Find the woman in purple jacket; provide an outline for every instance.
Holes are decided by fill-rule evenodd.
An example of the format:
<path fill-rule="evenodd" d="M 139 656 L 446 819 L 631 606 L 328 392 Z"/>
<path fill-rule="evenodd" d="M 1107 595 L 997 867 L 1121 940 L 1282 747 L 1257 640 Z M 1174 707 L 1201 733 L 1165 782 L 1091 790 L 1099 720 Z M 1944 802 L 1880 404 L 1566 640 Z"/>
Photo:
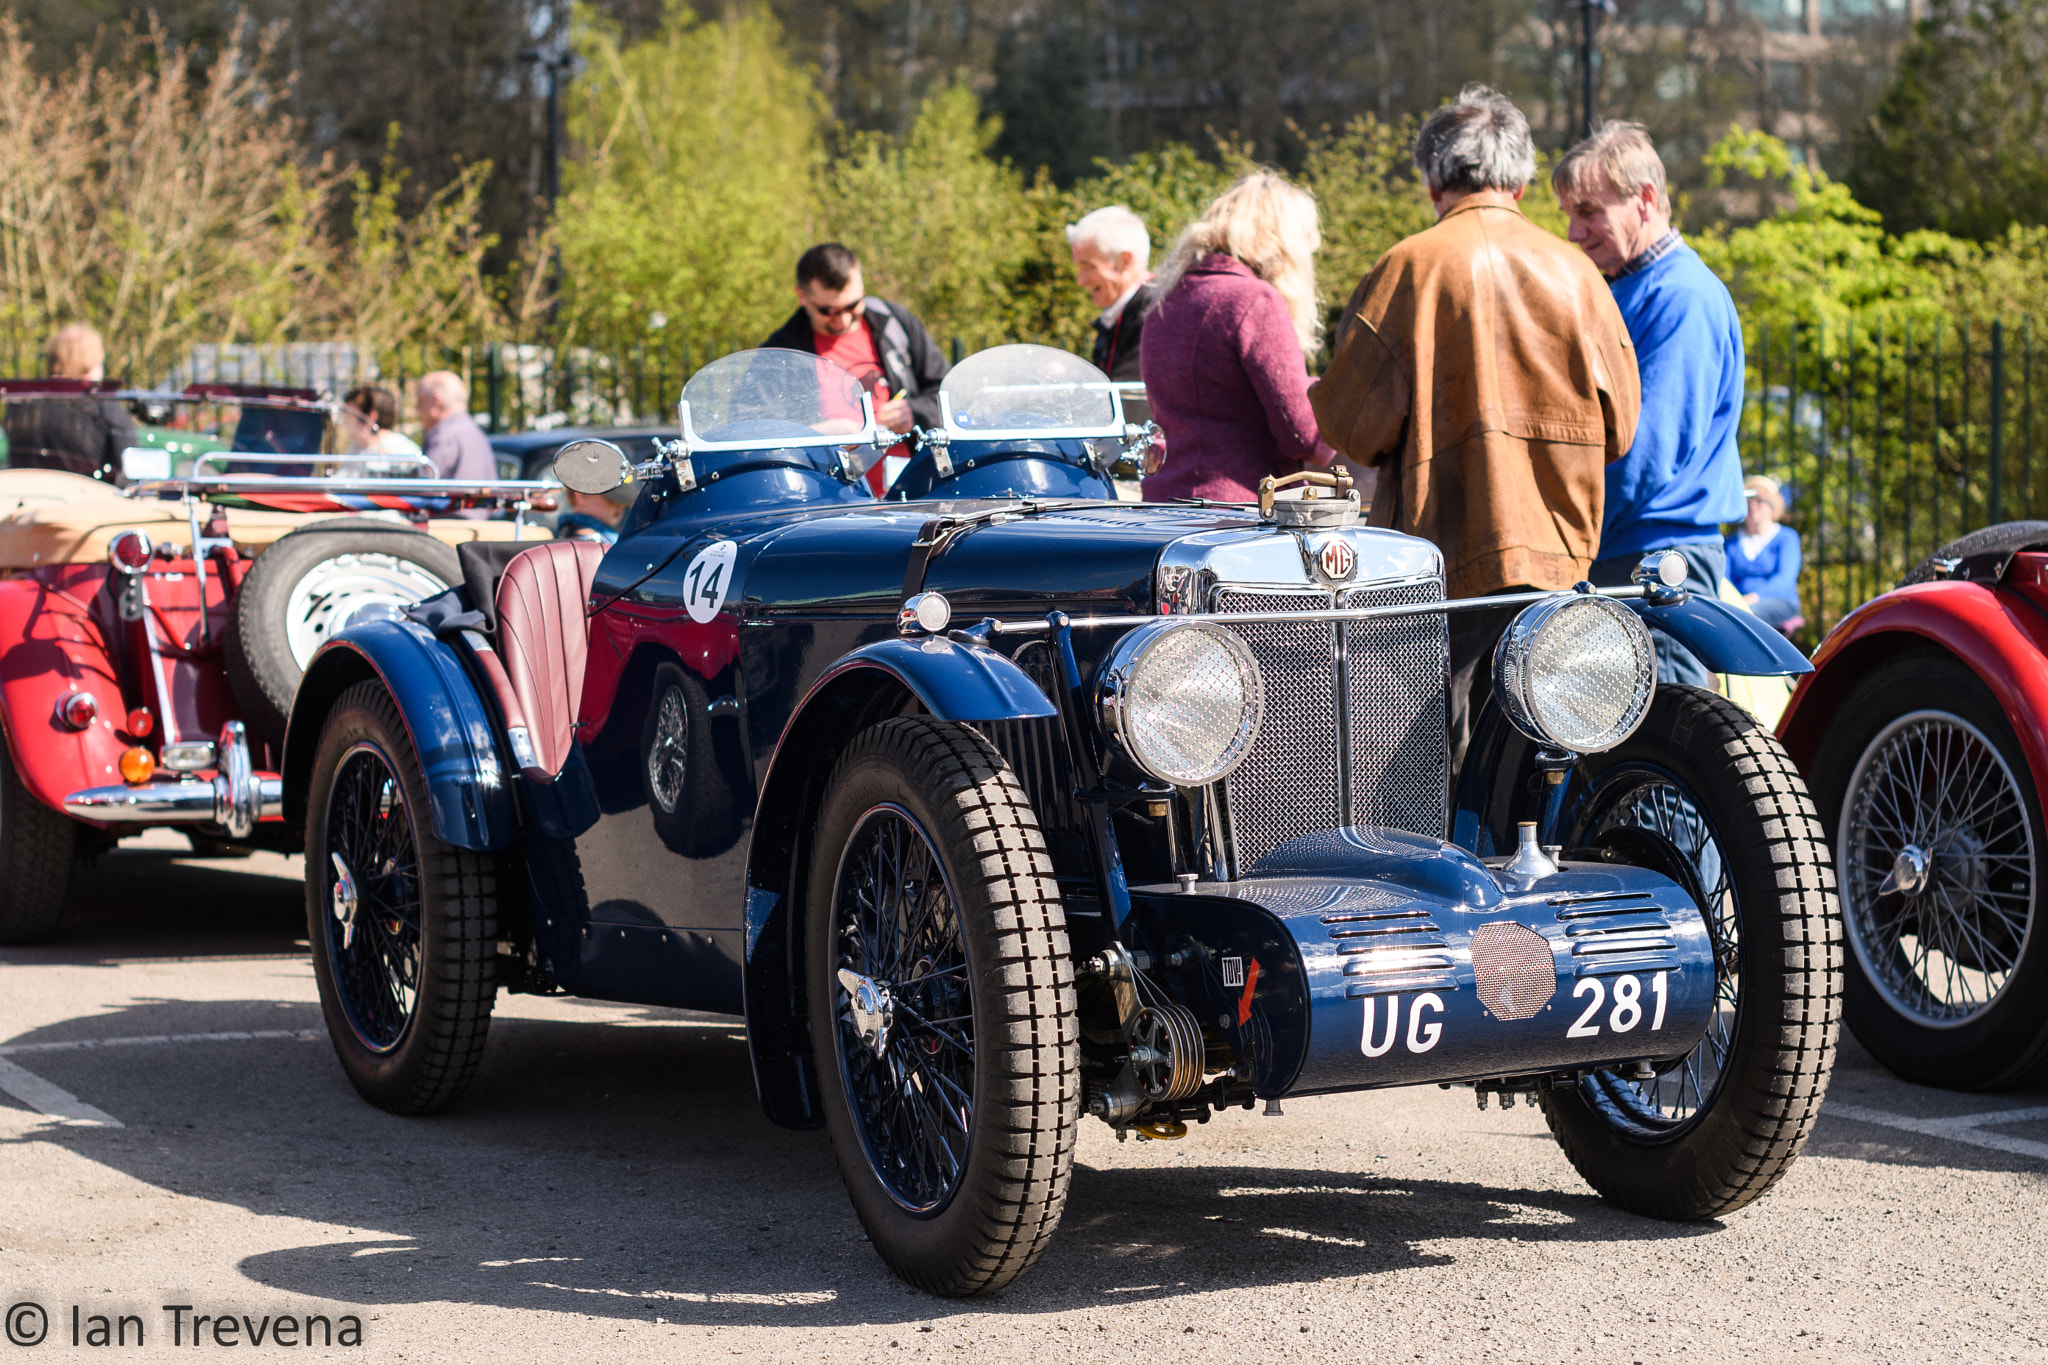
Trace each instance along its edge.
<path fill-rule="evenodd" d="M 1214 201 L 1180 238 L 1154 282 L 1158 294 L 1141 336 L 1141 370 L 1152 412 L 1166 439 L 1165 463 L 1143 481 L 1147 501 L 1193 498 L 1231 502 L 1253 501 L 1261 478 L 1331 461 L 1335 452 L 1321 442 L 1309 402 L 1305 356 L 1320 344 L 1312 254 L 1321 246 L 1317 211 L 1312 196 L 1275 174 L 1247 175 Z"/>

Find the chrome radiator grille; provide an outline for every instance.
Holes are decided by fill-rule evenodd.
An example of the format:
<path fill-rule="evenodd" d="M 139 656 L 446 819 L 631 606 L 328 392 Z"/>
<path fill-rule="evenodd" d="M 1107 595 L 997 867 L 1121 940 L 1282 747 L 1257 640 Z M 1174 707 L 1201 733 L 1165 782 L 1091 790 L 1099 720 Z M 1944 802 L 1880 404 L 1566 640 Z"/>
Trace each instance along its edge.
<path fill-rule="evenodd" d="M 1350 824 L 1380 825 L 1443 838 L 1447 823 L 1446 686 L 1447 636 L 1442 614 L 1353 623 L 1317 621 L 1232 627 L 1250 647 L 1265 675 L 1267 711 L 1254 751 L 1224 784 L 1237 865 L 1242 871 L 1291 837 Z M 1440 600 L 1441 584 L 1433 579 L 1352 589 L 1338 595 L 1316 589 L 1273 590 L 1234 584 L 1217 587 L 1210 608 L 1218 612 L 1312 610 Z"/>

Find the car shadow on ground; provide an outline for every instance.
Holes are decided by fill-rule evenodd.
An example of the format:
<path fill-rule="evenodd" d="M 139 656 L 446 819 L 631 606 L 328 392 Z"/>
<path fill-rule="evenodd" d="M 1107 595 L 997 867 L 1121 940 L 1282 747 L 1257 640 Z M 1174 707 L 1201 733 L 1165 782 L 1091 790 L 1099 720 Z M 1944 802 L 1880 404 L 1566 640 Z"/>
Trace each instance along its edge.
<path fill-rule="evenodd" d="M 1588 1193 L 1259 1165 L 1240 1143 L 1282 1123 L 1235 1111 L 1194 1132 L 1168 1166 L 1077 1165 L 1063 1225 L 1043 1261 L 1006 1295 L 959 1305 L 908 1290 L 884 1268 L 853 1217 L 824 1135 L 776 1129 L 759 1113 L 739 1021 L 620 1007 L 609 1024 L 512 1018 L 494 1024 L 487 1059 L 469 1098 L 434 1118 L 398 1118 L 365 1105 L 347 1085 L 325 1042 L 255 1041 L 17 1054 L 43 1076 L 123 1119 L 126 1129 L 41 1128 L 15 1141 L 51 1142 L 159 1188 L 272 1217 L 325 1224 L 326 1237 L 245 1256 L 240 1272 L 268 1288 L 364 1306 L 449 1302 L 701 1325 L 911 1323 L 968 1313 L 1056 1313 L 1252 1286 L 1308 1283 L 1452 1263 L 1460 1243 L 1659 1242 L 1711 1236 L 1715 1225 L 1668 1225 L 1616 1211 Z M 208 1032 L 270 1010 L 305 1024 L 313 1007 L 228 1001 L 149 1004 L 146 1017 L 93 1016 L 90 1036 Z M 6 1042 L 78 1036 L 83 1020 Z M 279 1232 L 256 1225 L 250 1244 L 276 1246 Z M 1365 1138 L 1357 1164 L 1370 1169 L 1375 1153 Z"/>
<path fill-rule="evenodd" d="M 64 914 L 54 939 L 38 946 L 0 948 L 0 964 L 102 965 L 147 959 L 258 956 L 300 953 L 304 950 L 305 906 L 298 859 L 263 853 L 241 859 L 200 859 L 184 847 L 183 835 L 153 830 L 146 846 L 125 845 L 74 869 Z"/>
<path fill-rule="evenodd" d="M 322 1029 L 317 1005 L 264 999 L 149 999 L 0 1040 L 12 1044 L 246 1031 L 257 1040 L 16 1053 L 17 1061 L 126 1122 L 124 1130 L 38 1127 L 13 1142 L 52 1142 L 149 1185 L 256 1214 L 324 1225 L 313 1239 L 244 1257 L 241 1272 L 264 1287 L 367 1306 L 451 1302 L 686 1324 L 914 1324 L 971 1313 L 1060 1313 L 1221 1290 L 1375 1276 L 1454 1261 L 1462 1243 L 1652 1243 L 1711 1236 L 1717 1225 L 1669 1225 L 1623 1213 L 1584 1192 L 1372 1175 L 1372 1142 L 1360 1143 L 1357 1172 L 1263 1166 L 1241 1149 L 1268 1121 L 1236 1111 L 1195 1129 L 1168 1165 L 1115 1166 L 1121 1154 L 1077 1165 L 1063 1225 L 1041 1264 L 1005 1295 L 958 1305 L 913 1292 L 890 1277 L 853 1217 L 824 1135 L 776 1129 L 758 1111 L 741 1022 L 668 1010 L 575 1003 L 581 1019 L 500 1017 L 472 1092 L 442 1116 L 400 1119 L 369 1107 L 349 1088 L 324 1039 L 286 1042 L 268 1034 Z M 80 914 L 56 945 L 0 953 L 0 962 L 116 963 L 140 958 L 302 955 L 299 883 L 165 850 L 125 850 L 83 873 L 72 898 Z M 1809 1155 L 1950 1170 L 2040 1173 L 2039 1161 L 1824 1115 Z M 2048 1103 L 2044 1093 L 1960 1096 L 1902 1086 L 1845 1036 L 1832 1097 L 1878 1110 L 1959 1114 Z M 300 1222 L 284 1235 L 253 1229 L 252 1245 L 308 1238 Z M 537 1012 L 513 998 L 500 1007 L 511 1015 Z M 1505 1135 L 1548 1145 L 1540 1131 Z"/>

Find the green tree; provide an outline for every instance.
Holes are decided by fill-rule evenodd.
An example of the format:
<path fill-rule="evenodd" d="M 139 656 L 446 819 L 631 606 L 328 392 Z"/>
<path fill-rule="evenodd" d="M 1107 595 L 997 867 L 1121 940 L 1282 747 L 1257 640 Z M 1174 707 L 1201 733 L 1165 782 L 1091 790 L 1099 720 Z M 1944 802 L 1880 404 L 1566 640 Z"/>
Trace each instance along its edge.
<path fill-rule="evenodd" d="M 844 242 L 862 258 L 867 286 L 874 292 L 903 301 L 941 338 L 964 337 L 970 344 L 1006 338 L 1019 322 L 1018 280 L 1035 248 L 1024 180 L 1015 167 L 991 154 L 1000 123 L 980 116 L 978 100 L 970 90 L 956 85 L 926 98 L 908 135 L 899 141 L 874 132 L 853 133 L 822 171 L 819 185 L 821 234 Z"/>
<path fill-rule="evenodd" d="M 654 37 L 625 47 L 614 27 L 589 10 L 578 9 L 578 47 L 590 67 L 575 85 L 568 126 L 585 153 L 564 168 L 564 197 L 555 227 L 562 271 L 564 316 L 592 342 L 617 351 L 677 338 L 697 349 L 756 345 L 788 311 L 791 264 L 808 241 L 817 215 L 812 183 L 820 156 L 823 107 L 809 74 L 792 62 L 774 18 L 761 9 L 735 11 L 716 21 L 701 20 L 684 5 L 674 4 Z"/>
<path fill-rule="evenodd" d="M 1935 229 L 1983 241 L 2001 235 L 2011 223 L 2048 223 L 2048 0 L 1931 0 L 1930 10 L 1900 57 L 1897 73 L 1855 149 L 1851 181 L 1859 199 L 1878 210 L 1891 230 Z"/>

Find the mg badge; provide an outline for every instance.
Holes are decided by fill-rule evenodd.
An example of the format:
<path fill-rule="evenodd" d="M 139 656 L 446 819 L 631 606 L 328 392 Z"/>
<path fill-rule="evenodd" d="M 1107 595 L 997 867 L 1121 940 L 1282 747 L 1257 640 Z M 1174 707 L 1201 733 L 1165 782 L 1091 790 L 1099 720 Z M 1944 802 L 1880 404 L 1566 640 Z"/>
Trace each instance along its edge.
<path fill-rule="evenodd" d="M 1350 578 L 1356 567 L 1356 554 L 1346 539 L 1340 536 L 1331 536 L 1321 545 L 1317 557 L 1319 566 L 1324 576 L 1333 581 L 1344 581 Z"/>

